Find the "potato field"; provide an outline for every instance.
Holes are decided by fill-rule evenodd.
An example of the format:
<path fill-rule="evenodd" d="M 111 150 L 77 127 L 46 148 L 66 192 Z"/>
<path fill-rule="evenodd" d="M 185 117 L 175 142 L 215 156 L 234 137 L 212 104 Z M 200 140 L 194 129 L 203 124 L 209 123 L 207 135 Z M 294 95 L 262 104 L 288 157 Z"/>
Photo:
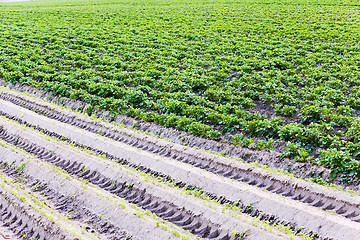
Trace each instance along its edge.
<path fill-rule="evenodd" d="M 56 0 L 0 1 L 0 227 L 0 239 L 130 239 L 134 240 L 193 239 L 233 240 L 238 239 L 331 239 L 358 240 L 360 233 L 360 2 L 356 0 L 84 0 Z"/>

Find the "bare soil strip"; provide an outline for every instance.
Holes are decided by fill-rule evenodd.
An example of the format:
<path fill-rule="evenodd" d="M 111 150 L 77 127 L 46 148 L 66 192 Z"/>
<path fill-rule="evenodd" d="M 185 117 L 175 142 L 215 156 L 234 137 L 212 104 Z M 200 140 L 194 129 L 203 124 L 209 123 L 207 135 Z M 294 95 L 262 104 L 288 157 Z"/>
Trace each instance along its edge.
<path fill-rule="evenodd" d="M 11 233 L 11 231 L 6 228 L 8 227 L 0 226 L 0 240 L 4 240 L 13 239 L 13 240 L 20 239 L 14 235 L 12 231 Z"/>
<path fill-rule="evenodd" d="M 184 228 L 201 237 L 217 238 L 221 239 L 226 237 L 230 238 L 229 234 L 221 231 L 218 226 L 214 226 L 210 223 L 200 217 L 196 217 L 190 212 L 185 210 L 179 211 L 179 207 L 176 206 L 170 201 L 163 200 L 158 197 L 152 195 L 146 192 L 152 192 L 151 185 L 145 186 L 140 190 L 136 183 L 136 179 L 132 178 L 124 173 L 115 170 L 112 172 L 103 167 L 97 160 L 86 158 L 82 155 L 67 151 L 67 149 L 61 149 L 62 154 L 60 157 L 59 150 L 52 152 L 32 143 L 23 140 L 15 135 L 11 135 L 3 133 L 0 137 L 6 141 L 13 143 L 16 138 L 16 146 L 63 169 L 69 173 L 76 176 L 87 180 L 93 184 L 113 194 L 123 198 L 130 202 L 138 205 L 145 209 L 149 210 L 169 221 Z"/>
<path fill-rule="evenodd" d="M 126 239 L 127 233 L 119 228 L 107 222 L 107 220 L 85 208 L 80 201 L 76 200 L 76 195 L 68 196 L 59 193 L 50 187 L 51 183 L 43 182 L 28 175 L 24 174 L 23 167 L 29 162 L 24 160 L 19 166 L 13 162 L 9 165 L 6 160 L 0 164 L 0 170 L 14 181 L 22 184 L 22 186 L 26 185 L 27 188 L 31 190 L 31 192 L 43 196 L 42 201 L 45 205 L 50 206 L 57 211 L 61 212 L 68 219 L 77 221 L 81 220 L 84 224 L 79 224 L 82 228 L 93 235 L 101 235 L 101 239 Z M 22 158 L 18 155 L 14 154 L 13 152 L 2 149 L 2 152 L 13 158 L 13 160 Z M 135 240 L 134 236 L 132 239 Z"/>
<path fill-rule="evenodd" d="M 144 239 L 179 239 L 164 228 L 180 231 L 160 219 L 155 219 L 150 216 L 143 210 L 93 185 L 80 180 L 80 179 L 71 177 L 60 169 L 55 167 L 18 150 L 6 146 L 0 148 L 1 152 L 6 156 L 3 160 L 2 168 L 9 165 L 14 170 L 4 172 L 12 176 L 15 175 L 18 180 L 30 179 L 32 183 L 29 186 L 31 190 L 46 197 L 48 201 L 43 199 L 44 204 L 52 206 L 57 209 L 67 206 L 67 210 L 72 210 L 66 216 L 75 220 L 79 220 L 84 229 L 94 236 L 98 233 L 105 235 L 104 239 L 130 239 L 131 235 L 133 240 Z M 126 232 L 117 232 L 121 235 L 116 235 L 110 230 L 126 228 Z M 84 221 L 81 219 L 92 215 L 96 216 L 97 220 L 91 219 Z M 71 201 L 82 207 L 78 209 L 72 208 Z M 102 226 L 97 229 L 98 221 L 99 219 Z M 21 167 L 21 171 L 16 174 L 13 173 Z M 164 227 L 156 227 L 156 221 L 159 221 L 159 225 Z M 78 239 L 88 239 L 85 236 Z M 53 198 L 58 196 L 58 200 Z M 189 239 L 193 239 L 190 235 Z"/>
<path fill-rule="evenodd" d="M 218 196 L 212 193 L 207 192 L 198 187 L 193 185 L 189 185 L 182 181 L 178 181 L 170 176 L 150 169 L 143 166 L 139 165 L 130 164 L 127 160 L 121 159 L 109 154 L 102 151 L 91 148 L 73 141 L 63 136 L 58 134 L 30 124 L 22 120 L 16 119 L 16 121 L 26 126 L 37 130 L 49 136 L 51 136 L 71 144 L 81 149 L 89 150 L 93 151 L 97 154 L 100 154 L 114 161 L 119 164 L 131 167 L 150 175 L 156 178 L 160 177 L 168 182 L 174 186 L 188 190 L 190 189 L 195 190 L 200 193 L 222 204 L 231 204 L 238 207 L 242 213 L 245 213 L 253 217 L 257 217 L 262 221 L 266 221 L 275 226 L 279 224 L 286 226 L 298 234 L 303 233 L 310 235 L 317 238 L 317 235 L 304 229 L 300 228 L 292 223 L 287 222 L 280 219 L 277 216 L 265 213 L 257 209 L 251 204 L 246 205 L 238 201 L 235 202 L 228 199 L 223 196 Z M 12 118 L 13 120 L 16 118 Z"/>
<path fill-rule="evenodd" d="M 12 232 L 12 236 L 16 238 L 35 239 L 69 239 L 102 239 L 93 234 L 84 233 L 81 227 L 76 223 L 67 219 L 62 214 L 58 213 L 41 202 L 36 196 L 31 194 L 28 189 L 24 189 L 21 184 L 12 180 L 3 174 L 0 174 L 0 217 L 4 227 L 5 227 Z"/>
<path fill-rule="evenodd" d="M 250 234 L 249 239 L 284 239 L 281 233 L 275 230 L 271 232 L 265 231 L 257 228 L 248 223 L 253 221 L 250 217 L 237 213 L 241 218 L 228 214 L 224 213 L 222 207 L 213 205 L 209 206 L 203 206 L 203 200 L 199 199 L 195 199 L 191 196 L 181 195 L 170 188 L 165 186 L 155 186 L 139 176 L 127 173 L 131 169 L 121 169 L 118 165 L 110 164 L 107 160 L 103 160 L 92 157 L 87 157 L 85 153 L 79 153 L 57 145 L 36 136 L 23 131 L 20 136 L 12 135 L 2 132 L 2 138 L 7 142 L 15 144 L 16 146 L 49 162 L 63 169 L 67 172 L 78 177 L 86 180 L 111 194 L 119 197 L 150 211 L 160 217 L 182 228 L 202 237 L 213 239 L 232 239 L 229 230 L 241 230 L 238 232 L 244 232 L 248 230 Z M 44 149 L 53 149 L 50 153 Z M 249 219 L 245 223 L 243 218 Z M 32 144 L 28 141 L 32 138 Z M 42 146 L 38 147 L 34 142 Z M 224 231 L 220 229 L 228 229 L 228 231 Z M 12 126 L 13 130 L 17 127 Z M 32 165 L 31 169 L 36 168 Z M 18 131 L 22 129 L 16 129 Z"/>
<path fill-rule="evenodd" d="M 196 185 L 207 191 L 234 201 L 241 199 L 244 203 L 253 204 L 257 209 L 273 214 L 296 225 L 312 231 L 323 237 L 329 236 L 338 239 L 345 239 L 343 233 L 333 229 L 332 224 L 340 222 L 345 225 L 351 224 L 353 231 L 344 231 L 351 238 L 352 234 L 358 230 L 359 223 L 354 224 L 331 214 L 309 208 L 310 205 L 335 212 L 355 222 L 359 220 L 359 198 L 339 191 L 335 191 L 313 184 L 283 175 L 279 175 L 232 160 L 196 150 L 151 137 L 142 135 L 113 125 L 99 122 L 46 103 L 33 103 L 30 98 L 3 90 L 7 95 L 2 94 L 2 97 L 11 95 L 13 102 L 68 124 L 64 124 L 44 118 L 9 103 L 0 101 L 2 111 L 31 123 L 40 125 L 44 128 L 59 134 L 63 134 L 67 138 L 79 143 L 99 152 L 112 154 L 116 156 L 120 156 L 135 164 L 140 164 L 160 172 L 170 175 L 176 179 L 181 180 L 187 183 Z M 146 150 L 156 152 L 210 171 L 227 177 L 217 178 L 211 173 L 204 181 L 204 171 L 194 169 L 188 165 L 168 158 L 161 158 L 155 155 L 140 151 L 118 142 L 119 140 Z M 257 188 L 248 185 L 254 185 L 275 193 L 291 197 L 295 200 L 301 200 L 306 204 L 306 214 L 298 214 L 304 211 L 304 204 L 294 204 L 294 200 L 279 200 L 288 204 L 282 204 L 275 208 L 280 203 L 274 202 L 274 195 L 265 191 L 268 196 L 264 199 L 263 193 L 259 194 Z M 106 136 L 104 137 L 74 128 L 68 125 L 69 124 Z M 241 182 L 237 182 L 226 180 L 230 177 Z M 245 189 L 252 190 L 245 193 L 241 191 Z M 42 109 L 35 109 L 41 105 Z M 98 141 L 102 141 L 99 147 Z M 110 140 L 109 137 L 117 141 Z"/>

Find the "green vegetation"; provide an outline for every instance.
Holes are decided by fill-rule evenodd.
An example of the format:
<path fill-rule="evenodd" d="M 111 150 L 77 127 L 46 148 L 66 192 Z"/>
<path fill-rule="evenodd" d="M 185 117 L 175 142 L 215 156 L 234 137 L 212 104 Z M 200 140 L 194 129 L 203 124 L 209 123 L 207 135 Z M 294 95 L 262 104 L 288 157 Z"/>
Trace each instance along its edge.
<path fill-rule="evenodd" d="M 331 168 L 333 178 L 338 174 L 360 175 L 360 167 L 357 160 L 360 150 L 360 121 L 358 117 L 360 108 L 360 46 L 358 42 L 360 31 L 360 7 L 357 1 L 303 0 L 252 0 L 242 1 L 220 0 L 216 1 L 194 0 L 161 0 L 123 1 L 105 0 L 35 1 L 0 4 L 0 78 L 10 82 L 31 85 L 64 96 L 84 101 L 90 104 L 86 111 L 91 114 L 96 106 L 117 113 L 125 113 L 132 117 L 185 131 L 198 136 L 218 140 L 226 133 L 232 133 L 231 142 L 249 147 L 255 138 L 254 149 L 273 149 L 272 143 L 278 140 L 287 141 L 282 156 L 325 165 Z"/>

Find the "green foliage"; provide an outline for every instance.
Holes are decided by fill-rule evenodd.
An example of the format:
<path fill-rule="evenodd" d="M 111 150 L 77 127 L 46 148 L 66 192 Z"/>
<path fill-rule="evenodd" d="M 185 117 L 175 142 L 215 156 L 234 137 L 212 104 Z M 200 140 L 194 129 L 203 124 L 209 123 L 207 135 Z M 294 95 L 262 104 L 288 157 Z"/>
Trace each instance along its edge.
<path fill-rule="evenodd" d="M 0 78 L 8 82 L 33 86 L 51 92 L 56 95 L 83 101 L 90 105 L 85 111 L 90 115 L 97 108 L 108 110 L 112 115 L 123 114 L 203 137 L 217 140 L 226 134 L 242 132 L 246 137 L 234 134 L 231 138 L 233 144 L 248 146 L 255 140 L 255 149 L 272 149 L 273 141 L 282 140 L 289 142 L 284 154 L 301 161 L 305 160 L 305 151 L 309 153 L 319 148 L 325 151 L 336 149 L 352 159 L 359 155 L 360 124 L 357 112 L 360 108 L 360 88 L 359 47 L 360 29 L 358 12 L 352 10 L 356 3 L 350 0 L 341 1 L 295 0 L 290 4 L 282 0 L 270 2 L 263 0 L 252 0 L 240 2 L 221 0 L 215 2 L 198 0 L 189 1 L 161 0 L 156 1 L 72 0 L 56 1 L 37 1 L 19 2 L 15 4 L 0 3 Z M 341 168 L 336 164 L 326 164 L 331 160 L 318 161 L 340 171 L 358 171 L 357 162 L 348 160 L 347 168 Z"/>
<path fill-rule="evenodd" d="M 249 146 L 253 141 L 253 139 L 247 137 L 242 134 L 236 134 L 234 135 L 230 135 L 231 140 L 232 139 L 231 143 L 233 143 L 235 145 L 242 145 L 246 147 L 250 147 Z"/>
<path fill-rule="evenodd" d="M 278 106 L 277 104 L 274 110 L 278 115 L 286 116 L 291 117 L 297 116 L 296 115 L 298 111 L 297 108 L 294 106 L 285 105 L 279 104 Z"/>
<path fill-rule="evenodd" d="M 265 140 L 259 140 L 254 147 L 256 150 L 263 150 L 266 146 L 266 142 L 263 141 Z"/>
<path fill-rule="evenodd" d="M 257 150 L 263 150 L 265 148 L 268 150 L 272 150 L 274 146 L 275 142 L 274 139 L 270 139 L 266 140 L 265 139 L 261 140 L 258 140 L 255 146 L 253 147 Z"/>
<path fill-rule="evenodd" d="M 199 136 L 203 137 L 207 137 L 208 133 L 211 129 L 211 127 L 202 124 L 197 122 L 192 122 L 188 127 L 188 131 L 193 134 Z"/>
<path fill-rule="evenodd" d="M 234 145 L 238 145 L 242 144 L 242 142 L 243 134 L 237 134 L 233 135 L 230 135 L 230 138 L 232 138 L 231 144 L 232 142 Z"/>
<path fill-rule="evenodd" d="M 251 138 L 244 137 L 242 141 L 243 146 L 247 147 L 251 146 L 250 145 L 253 141 L 253 139 Z"/>
<path fill-rule="evenodd" d="M 346 134 L 346 137 L 351 138 L 349 139 L 355 143 L 360 143 L 360 120 L 358 119 L 355 120 L 352 125 L 348 130 Z"/>
<path fill-rule="evenodd" d="M 319 152 L 322 157 L 319 161 L 319 164 L 329 165 L 331 168 L 331 172 L 330 174 L 332 178 L 337 177 L 335 176 L 339 173 L 349 172 L 351 176 L 352 175 L 357 175 L 359 174 L 360 166 L 359 161 L 357 161 L 351 158 L 349 152 L 346 152 L 338 150 L 334 148 L 332 148 L 328 150 L 320 150 Z"/>
<path fill-rule="evenodd" d="M 300 144 L 288 142 L 284 150 L 286 150 L 279 156 L 282 158 L 287 157 L 293 159 L 294 159 L 297 161 L 305 162 L 306 161 L 308 156 L 309 156 L 308 152 L 299 145 Z"/>
<path fill-rule="evenodd" d="M 323 121 L 327 121 L 327 120 L 331 119 L 331 110 L 326 107 L 327 106 L 313 105 L 309 105 L 304 107 L 300 110 L 302 111 L 300 115 L 301 117 L 301 121 L 304 123 L 311 123 Z"/>

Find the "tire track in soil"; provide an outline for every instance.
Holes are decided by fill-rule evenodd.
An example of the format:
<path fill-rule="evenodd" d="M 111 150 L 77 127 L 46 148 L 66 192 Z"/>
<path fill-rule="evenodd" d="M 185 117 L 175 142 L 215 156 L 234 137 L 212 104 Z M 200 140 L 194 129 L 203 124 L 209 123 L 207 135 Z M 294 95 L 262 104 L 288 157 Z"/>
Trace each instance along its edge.
<path fill-rule="evenodd" d="M 190 212 L 186 210 L 182 210 L 177 206 L 171 203 L 153 196 L 142 189 L 138 189 L 132 186 L 133 183 L 114 183 L 115 180 L 110 179 L 98 172 L 89 170 L 81 163 L 74 161 L 65 160 L 41 147 L 23 140 L 17 136 L 7 134 L 4 130 L 0 128 L 0 138 L 5 141 L 12 144 L 41 159 L 43 159 L 52 164 L 63 169 L 70 174 L 89 181 L 91 183 L 113 194 L 141 207 L 154 213 L 158 216 L 186 230 L 188 230 L 193 234 L 202 238 L 206 238 L 220 240 L 231 240 L 231 235 L 228 231 L 224 231 L 217 226 L 204 219 L 199 216 L 195 216 Z"/>
<path fill-rule="evenodd" d="M 205 159 L 198 159 L 194 160 L 194 156 L 176 152 L 176 149 L 166 148 L 160 151 L 158 146 L 152 142 L 148 142 L 143 139 L 134 139 L 133 136 L 128 136 L 117 132 L 104 130 L 104 126 L 98 126 L 93 123 L 88 123 L 74 117 L 70 118 L 64 114 L 51 109 L 41 108 L 36 104 L 10 97 L 2 94 L 1 98 L 50 118 L 99 134 L 117 141 L 123 142 L 141 149 L 156 153 L 167 157 L 171 157 L 175 159 L 226 177 L 265 189 L 272 192 L 298 200 L 313 206 L 321 208 L 325 210 L 331 210 L 354 221 L 360 222 L 360 212 L 358 208 L 346 203 L 340 202 L 333 198 L 312 192 L 299 186 L 295 188 L 291 185 L 284 186 L 283 183 L 259 174 L 250 172 L 246 169 L 237 169 L 231 166 L 218 163 L 211 162 Z M 99 153 L 105 153 L 100 150 L 91 148 L 78 144 L 78 146 L 92 150 Z M 53 136 L 57 134 L 44 129 L 40 129 L 36 127 L 39 130 Z M 5 113 L 1 114 L 16 121 L 16 118 Z M 62 136 L 56 136 L 62 140 L 69 141 L 72 140 Z M 142 166 L 138 166 L 139 169 L 146 169 L 146 171 L 152 171 Z M 222 198 L 224 202 L 230 201 Z M 297 227 L 293 224 L 293 228 Z M 107 154 L 108 157 L 113 158 Z M 211 196 L 213 194 L 207 193 Z"/>
<path fill-rule="evenodd" d="M 79 225 L 71 221 L 63 219 L 65 215 L 58 214 L 54 214 L 54 210 L 48 207 L 48 205 L 42 203 L 36 196 L 29 194 L 28 190 L 23 188 L 22 185 L 0 172 L 0 216 L 1 228 L 5 229 L 4 234 L 1 235 L 5 239 L 30 239 L 43 240 L 47 239 L 62 240 L 97 239 L 105 239 L 91 234 L 83 233 Z M 0 164 L 2 168 L 4 164 Z"/>
<path fill-rule="evenodd" d="M 261 231 L 255 235 L 258 237 L 252 238 L 248 238 L 251 239 L 285 239 L 279 236 L 273 236 L 273 235 L 266 232 L 267 231 L 259 230 Z M 36 149 L 36 145 L 35 147 L 34 144 L 27 144 L 28 148 L 26 147 L 24 148 L 32 151 L 36 152 L 40 149 Z M 12 136 L 6 136 L 16 140 L 16 144 L 20 144 L 22 147 L 24 142 L 20 138 Z M 251 237 L 255 232 L 254 233 L 254 228 L 252 225 L 252 228 L 247 227 L 242 229 L 250 229 L 250 231 Z M 218 220 L 222 223 L 226 223 L 222 220 L 225 218 L 220 218 L 220 220 Z M 216 219 L 217 218 L 221 217 L 217 215 L 218 214 L 213 215 Z M 233 239 L 233 237 L 229 238 L 225 236 L 225 238 L 221 238 L 222 239 Z M 128 185 L 132 183 L 128 181 L 126 185 Z M 121 185 L 125 185 L 118 182 L 118 186 Z M 85 162 L 89 161 L 89 159 L 84 159 Z M 33 166 L 29 166 L 29 168 L 36 168 Z M 125 189 L 127 189 L 130 187 L 125 186 Z M 133 190 L 136 187 L 132 187 Z M 186 205 L 181 206 L 185 206 L 185 210 L 186 209 Z M 220 214 L 222 211 L 224 210 L 220 210 Z M 207 236 L 207 238 L 212 238 L 208 236 Z M 181 211 L 184 212 L 183 208 Z M 20 149 L 19 145 L 17 147 Z M 117 188 L 120 190 L 120 187 Z M 238 221 L 242 221 L 240 220 L 235 220 Z M 44 149 L 42 147 L 42 149 L 40 151 Z M 41 154 L 45 154 L 47 153 L 43 153 Z M 229 229 L 233 229 L 235 228 L 231 228 Z M 219 239 L 219 238 L 215 238 L 215 239 Z M 37 172 L 40 171 L 39 169 Z M 82 178 L 86 179 L 85 177 Z M 12 145 L 10 146 L 15 146 L 13 145 Z M 202 202 L 202 201 L 203 200 L 199 201 Z M 199 224 L 197 223 L 196 223 L 194 224 Z M 60 162 L 62 161 L 61 159 Z"/>
<path fill-rule="evenodd" d="M 170 176 L 150 169 L 144 166 L 137 164 L 130 164 L 127 160 L 116 157 L 110 154 L 97 149 L 80 144 L 66 137 L 42 128 L 38 126 L 30 124 L 20 119 L 5 114 L 0 111 L 0 115 L 2 115 L 21 124 L 39 131 L 49 136 L 57 138 L 62 141 L 72 144 L 77 147 L 82 149 L 86 149 L 99 154 L 106 156 L 108 159 L 113 160 L 122 165 L 128 166 L 134 168 L 147 174 L 149 174 L 155 177 L 160 177 L 172 183 L 179 188 L 184 188 L 190 190 L 198 190 L 205 195 L 221 204 L 230 204 L 238 207 L 242 209 L 242 213 L 248 214 L 252 217 L 256 217 L 263 221 L 268 221 L 272 225 L 276 225 L 280 224 L 288 227 L 297 234 L 302 233 L 315 239 L 325 240 L 329 240 L 332 238 L 325 238 L 321 237 L 317 234 L 307 229 L 302 228 L 291 222 L 283 220 L 279 218 L 275 215 L 266 213 L 260 210 L 253 206 L 246 204 L 240 202 L 242 201 L 234 201 L 230 200 L 223 196 L 218 196 L 212 193 L 204 191 L 199 187 L 189 185 L 183 181 L 179 181 L 175 179 Z"/>
<path fill-rule="evenodd" d="M 8 144 L 4 141 L 0 141 L 0 153 L 4 154 L 1 159 L 0 170 L 16 182 L 24 183 L 22 189 L 26 189 L 34 195 L 42 196 L 41 203 L 50 206 L 57 211 L 67 211 L 70 207 L 71 212 L 66 212 L 66 217 L 76 222 L 80 221 L 83 229 L 91 234 L 101 235 L 101 239 L 123 239 L 130 240 L 149 239 L 153 240 L 162 239 L 172 240 L 179 239 L 170 230 L 180 230 L 168 224 L 163 220 L 159 218 L 155 220 L 150 214 L 147 218 L 146 212 L 135 206 L 94 186 L 88 182 L 77 178 L 72 178 L 63 171 L 44 161 L 37 158 L 25 151 Z M 185 233 L 186 239 L 195 239 Z M 129 230 L 130 235 L 125 233 L 122 229 Z M 56 239 L 54 235 L 46 239 Z M 165 230 L 159 226 L 167 227 L 169 230 Z M 159 221 L 160 225 L 155 224 L 155 221 Z M 82 239 L 92 239 L 90 238 L 79 238 Z M 120 227 L 121 229 L 114 233 Z"/>
<path fill-rule="evenodd" d="M 41 238 L 39 233 L 37 233 L 30 227 L 26 224 L 24 220 L 12 211 L 11 211 L 10 207 L 5 205 L 5 203 L 1 201 L 0 206 L 0 220 L 2 223 L 2 228 L 4 228 L 4 230 L 0 229 L 1 235 L 2 239 L 30 239 L 34 236 L 39 239 Z M 5 235 L 1 232 L 4 231 Z"/>
<path fill-rule="evenodd" d="M 99 233 L 106 236 L 106 239 L 113 240 L 129 239 L 128 234 L 124 231 L 110 223 L 104 223 L 103 219 L 89 210 L 82 207 L 80 202 L 78 202 L 73 198 L 64 195 L 51 188 L 47 183 L 34 178 L 30 175 L 26 175 L 21 171 L 9 164 L 2 162 L 0 165 L 0 171 L 1 171 L 16 182 L 20 182 L 33 192 L 39 194 L 48 200 L 56 211 L 58 211 L 65 215 L 71 220 L 82 221 L 87 224 L 86 231 L 92 233 L 98 232 Z M 12 221 L 3 226 L 14 232 L 19 236 L 19 232 L 24 232 L 27 238 L 33 237 L 21 229 L 20 221 L 15 222 Z M 10 215 L 9 217 L 1 219 L 3 222 L 11 218 Z M 139 240 L 132 237 L 131 240 Z M 16 231 L 17 226 L 20 230 Z M 31 232 L 31 228 L 27 232 Z M 46 205 L 50 205 L 48 202 Z"/>
<path fill-rule="evenodd" d="M 20 239 L 19 237 L 15 236 L 13 232 L 12 231 L 7 228 L 9 227 L 4 227 L 2 226 L 4 223 L 0 226 L 0 240 L 7 240 L 11 239 L 16 240 Z M 2 214 L 1 215 L 2 217 Z"/>

